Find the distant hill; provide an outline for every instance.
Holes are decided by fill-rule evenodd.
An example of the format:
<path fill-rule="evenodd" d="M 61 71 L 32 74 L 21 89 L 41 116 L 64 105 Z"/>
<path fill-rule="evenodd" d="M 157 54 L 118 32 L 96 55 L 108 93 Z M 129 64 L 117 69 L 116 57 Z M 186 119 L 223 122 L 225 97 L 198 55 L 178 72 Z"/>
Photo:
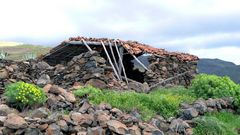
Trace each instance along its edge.
<path fill-rule="evenodd" d="M 18 44 L 14 42 L 0 42 L 0 52 L 5 52 L 9 54 L 6 58 L 6 59 L 17 60 L 23 60 L 24 56 L 25 55 L 29 53 L 36 54 L 38 56 L 42 54 L 44 54 L 48 52 L 48 51 L 52 48 L 38 45 L 20 44 Z"/>
<path fill-rule="evenodd" d="M 214 75 L 224 76 L 228 76 L 234 81 L 238 83 L 240 83 L 240 65 L 237 65 L 231 62 L 225 61 L 218 59 L 200 59 L 198 63 L 198 67 L 199 73 L 216 74 Z"/>

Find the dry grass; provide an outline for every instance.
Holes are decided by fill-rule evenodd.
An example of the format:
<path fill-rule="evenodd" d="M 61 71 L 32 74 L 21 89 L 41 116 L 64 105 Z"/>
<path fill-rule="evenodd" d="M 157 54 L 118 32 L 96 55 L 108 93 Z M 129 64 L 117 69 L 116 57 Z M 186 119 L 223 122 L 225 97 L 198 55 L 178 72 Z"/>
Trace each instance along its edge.
<path fill-rule="evenodd" d="M 23 60 L 25 54 L 32 53 L 37 55 L 38 56 L 42 54 L 46 54 L 51 48 L 50 47 L 46 47 L 37 45 L 30 45 L 26 44 L 18 45 L 15 44 L 15 46 L 12 44 L 7 45 L 9 46 L 5 46 L 8 44 L 6 44 L 3 46 L 2 47 L 0 43 L 0 51 L 7 52 L 9 54 L 6 58 L 6 59 L 17 60 Z"/>

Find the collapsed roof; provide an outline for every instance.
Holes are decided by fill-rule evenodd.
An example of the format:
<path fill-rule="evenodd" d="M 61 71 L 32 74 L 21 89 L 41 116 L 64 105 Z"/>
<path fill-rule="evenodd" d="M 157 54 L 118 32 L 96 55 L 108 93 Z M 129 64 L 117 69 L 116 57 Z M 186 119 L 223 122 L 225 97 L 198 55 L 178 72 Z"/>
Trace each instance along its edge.
<path fill-rule="evenodd" d="M 72 58 L 74 54 L 74 52 L 85 52 L 87 48 L 84 45 L 86 44 L 90 46 L 98 46 L 102 48 L 102 46 L 101 42 L 102 42 L 107 46 L 111 45 L 114 46 L 114 45 L 121 46 L 128 51 L 128 53 L 138 56 L 144 54 L 152 54 L 156 55 L 160 57 L 175 57 L 179 60 L 184 61 L 197 61 L 199 58 L 196 56 L 189 54 L 186 53 L 172 52 L 167 51 L 164 49 L 155 48 L 145 44 L 140 43 L 136 41 L 125 41 L 118 39 L 98 38 L 90 38 L 82 37 L 78 36 L 80 37 L 72 37 L 67 40 L 63 41 L 60 45 L 52 49 L 49 54 L 48 54 L 42 57 L 46 60 L 57 57 L 61 59 L 66 58 Z M 77 45 L 78 46 L 69 50 L 63 49 L 67 46 L 75 46 Z M 80 48 L 79 45 L 83 45 Z M 51 56 L 51 57 L 48 56 L 52 55 Z"/>

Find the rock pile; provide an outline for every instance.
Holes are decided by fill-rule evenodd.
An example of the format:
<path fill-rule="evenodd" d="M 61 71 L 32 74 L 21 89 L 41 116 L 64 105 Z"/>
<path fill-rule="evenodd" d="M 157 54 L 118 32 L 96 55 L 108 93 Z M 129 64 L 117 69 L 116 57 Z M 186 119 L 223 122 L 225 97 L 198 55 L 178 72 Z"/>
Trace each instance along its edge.
<path fill-rule="evenodd" d="M 140 114 L 135 111 L 128 113 L 126 113 L 116 108 L 113 108 L 110 104 L 102 103 L 99 105 L 91 105 L 86 98 L 77 99 L 72 95 L 71 91 L 67 90 L 55 85 L 48 84 L 44 87 L 44 91 L 47 93 L 48 99 L 45 105 L 39 108 L 33 110 L 29 110 L 24 112 L 20 112 L 15 109 L 8 107 L 8 105 L 4 104 L 4 100 L 1 101 L 0 108 L 0 135 L 22 134 L 27 135 L 99 135 L 173 135 L 193 135 L 192 128 L 194 125 L 194 118 L 195 118 L 208 112 L 226 110 L 233 111 L 233 101 L 231 98 L 225 99 L 213 99 L 203 100 L 201 99 L 196 101 L 192 104 L 182 104 L 182 111 L 179 115 L 179 117 L 165 119 L 159 115 L 146 122 L 143 121 L 139 118 Z"/>
<path fill-rule="evenodd" d="M 194 118 L 209 112 L 215 112 L 219 111 L 226 110 L 229 112 L 234 112 L 233 99 L 234 98 L 211 99 L 211 98 L 207 100 L 200 99 L 196 101 L 192 104 L 191 105 L 187 104 L 182 104 L 182 112 L 180 116 L 181 119 L 186 120 L 192 120 Z"/>

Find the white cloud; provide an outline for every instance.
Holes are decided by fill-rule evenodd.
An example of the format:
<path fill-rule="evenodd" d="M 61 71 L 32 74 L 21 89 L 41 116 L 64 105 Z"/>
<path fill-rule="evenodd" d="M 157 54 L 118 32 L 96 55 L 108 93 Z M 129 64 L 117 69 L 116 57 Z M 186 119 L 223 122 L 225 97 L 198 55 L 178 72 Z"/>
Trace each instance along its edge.
<path fill-rule="evenodd" d="M 214 15 L 233 14 L 238 14 L 238 13 L 240 10 L 239 6 L 240 2 L 239 0 L 142 0 L 145 2 L 149 4 L 160 6 L 163 8 L 165 8 L 171 12 L 176 14 L 191 15 Z"/>
<path fill-rule="evenodd" d="M 157 43 L 160 46 L 170 47 L 185 46 L 185 48 L 193 48 L 197 49 L 206 48 L 211 48 L 213 47 L 231 45 L 228 41 L 228 43 L 224 42 L 229 40 L 236 41 L 240 42 L 240 32 L 233 32 L 231 33 L 222 33 L 208 34 L 200 35 L 189 37 L 184 38 L 172 39 L 165 41 L 161 41 Z M 219 40 L 220 41 L 225 44 L 219 44 Z M 238 45 L 237 43 L 236 45 Z"/>
<path fill-rule="evenodd" d="M 227 61 L 231 61 L 235 63 L 236 64 L 240 65 L 240 52 L 239 54 L 240 50 L 240 47 L 222 47 L 220 48 L 204 49 L 190 49 L 189 52 L 190 53 L 194 54 L 201 58 L 217 58 Z"/>
<path fill-rule="evenodd" d="M 207 53 L 213 51 L 212 47 L 235 46 L 239 46 L 240 40 L 240 13 L 240 0 L 130 0 L 68 0 L 0 0 L 0 40 L 10 40 L 22 39 L 21 42 L 27 42 L 31 41 L 38 44 L 44 43 L 57 44 L 68 37 L 77 35 L 86 36 L 108 37 L 137 40 L 163 48 L 181 51 L 181 50 L 199 52 L 203 50 Z M 231 60 L 229 56 L 225 56 L 232 61 L 237 61 L 235 57 Z"/>

